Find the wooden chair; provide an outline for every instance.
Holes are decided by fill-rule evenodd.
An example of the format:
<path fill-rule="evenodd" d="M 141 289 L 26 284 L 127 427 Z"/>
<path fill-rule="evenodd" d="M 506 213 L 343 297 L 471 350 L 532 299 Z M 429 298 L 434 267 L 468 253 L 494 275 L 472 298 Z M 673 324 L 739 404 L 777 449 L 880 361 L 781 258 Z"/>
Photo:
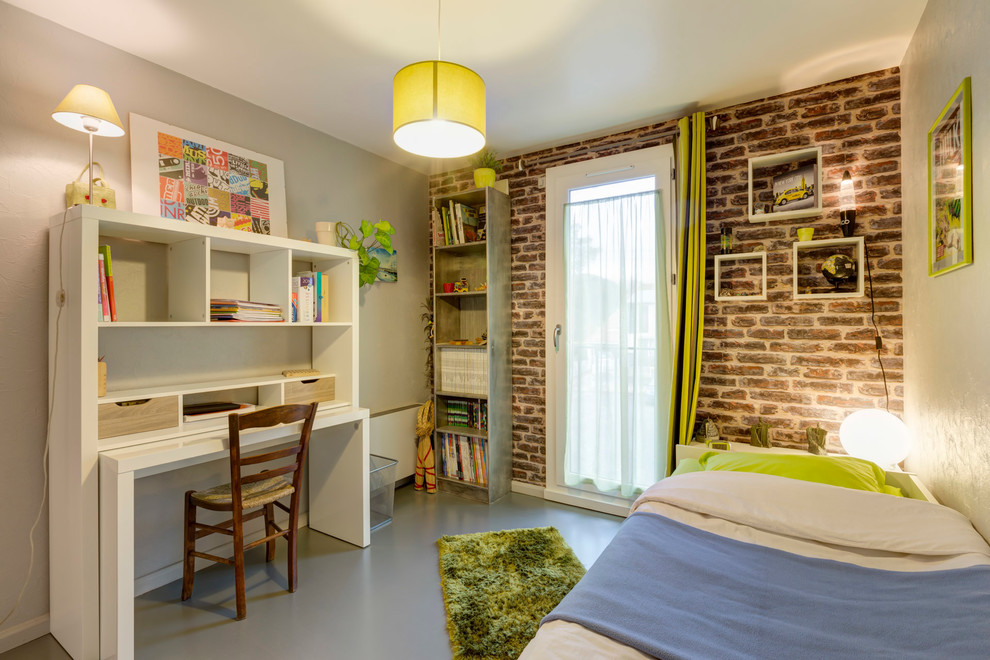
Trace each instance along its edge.
<path fill-rule="evenodd" d="M 246 618 L 244 551 L 267 543 L 266 562 L 274 559 L 276 538 L 285 537 L 288 543 L 288 592 L 295 592 L 297 585 L 297 532 L 301 479 L 310 437 L 318 404 L 307 405 L 281 405 L 245 414 L 229 414 L 230 482 L 204 491 L 186 491 L 185 496 L 184 561 L 182 600 L 188 600 L 192 594 L 196 557 L 233 566 L 235 571 L 237 621 Z M 290 447 L 248 456 L 241 456 L 240 431 L 297 422 L 305 420 L 298 444 Z M 233 536 L 234 558 L 223 558 L 195 550 L 196 540 L 217 533 Z M 196 522 L 197 507 L 211 510 L 232 512 L 232 519 L 215 525 Z M 259 517 L 264 517 L 265 537 L 245 545 L 243 523 Z M 287 458 L 296 456 L 290 464 L 246 475 L 242 473 L 242 468 Z M 274 519 L 275 505 L 290 514 L 287 529 L 280 529 Z M 289 496 L 291 500 L 288 508 L 279 500 Z M 246 515 L 244 510 L 258 509 Z M 291 480 L 283 475 L 291 475 Z"/>

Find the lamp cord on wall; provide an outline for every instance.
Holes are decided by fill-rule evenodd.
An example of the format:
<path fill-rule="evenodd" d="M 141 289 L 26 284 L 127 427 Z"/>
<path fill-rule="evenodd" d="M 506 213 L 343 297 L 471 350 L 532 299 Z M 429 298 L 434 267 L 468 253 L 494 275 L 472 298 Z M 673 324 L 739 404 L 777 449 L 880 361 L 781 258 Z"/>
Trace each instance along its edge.
<path fill-rule="evenodd" d="M 47 499 L 49 478 L 48 462 L 57 377 L 60 321 L 65 302 L 62 272 L 62 263 L 64 230 L 69 209 L 67 208 L 64 214 L 60 229 L 58 256 L 59 287 L 56 294 L 57 307 L 52 361 L 51 384 L 45 443 L 42 462 L 43 474 L 43 484 L 42 499 L 35 519 L 29 532 L 30 559 L 28 569 L 21 589 L 15 602 L 8 613 L 0 621 L 0 627 L 7 622 L 20 605 L 31 579 L 35 562 L 35 548 L 34 535 L 43 513 Z"/>
<path fill-rule="evenodd" d="M 881 355 L 881 351 L 883 347 L 882 339 L 877 325 L 872 276 L 868 251 L 866 243 L 864 238 L 864 256 L 866 264 L 870 288 L 871 316 L 871 321 L 875 330 L 875 342 L 878 362 L 880 367 L 883 381 L 885 396 L 885 408 L 889 413 L 889 393 L 886 375 Z"/>

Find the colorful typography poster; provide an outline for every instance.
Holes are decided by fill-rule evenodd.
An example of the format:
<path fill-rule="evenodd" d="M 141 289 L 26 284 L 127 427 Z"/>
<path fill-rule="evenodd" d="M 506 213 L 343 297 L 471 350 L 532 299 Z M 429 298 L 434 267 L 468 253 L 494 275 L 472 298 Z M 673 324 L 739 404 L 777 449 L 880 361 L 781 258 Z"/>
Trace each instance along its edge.
<path fill-rule="evenodd" d="M 256 233 L 287 236 L 285 202 L 284 165 L 280 160 L 132 113 L 130 122 L 133 211 L 170 219 Z"/>

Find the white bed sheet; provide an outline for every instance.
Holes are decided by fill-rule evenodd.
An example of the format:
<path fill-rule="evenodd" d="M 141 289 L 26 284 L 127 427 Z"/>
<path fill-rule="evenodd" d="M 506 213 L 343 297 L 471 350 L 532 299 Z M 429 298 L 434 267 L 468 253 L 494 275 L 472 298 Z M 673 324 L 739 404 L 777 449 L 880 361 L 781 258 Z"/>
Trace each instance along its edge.
<path fill-rule="evenodd" d="M 943 570 L 990 563 L 990 548 L 963 515 L 939 504 L 760 474 L 728 472 L 695 472 L 668 478 L 649 488 L 634 504 L 631 510 L 655 513 L 710 532 L 738 540 L 816 558 L 832 559 L 866 567 L 900 571 Z M 521 660 L 588 658 L 618 660 L 641 660 L 649 656 L 571 622 L 555 621 L 545 624 L 520 656 Z"/>

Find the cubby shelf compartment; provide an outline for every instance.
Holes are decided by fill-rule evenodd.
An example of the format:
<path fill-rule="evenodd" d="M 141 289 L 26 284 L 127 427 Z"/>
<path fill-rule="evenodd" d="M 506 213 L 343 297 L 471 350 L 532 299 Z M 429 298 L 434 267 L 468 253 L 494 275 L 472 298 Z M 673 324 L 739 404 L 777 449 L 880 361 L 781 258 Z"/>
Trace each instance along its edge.
<path fill-rule="evenodd" d="M 715 293 L 714 300 L 719 301 L 765 301 L 767 297 L 767 255 L 765 251 L 736 254 L 715 255 L 714 262 L 714 281 Z M 760 262 L 760 275 L 754 277 L 751 273 L 747 273 L 742 277 L 733 277 L 734 273 L 726 266 L 727 262 Z M 727 295 L 726 291 L 733 289 L 724 289 L 724 283 L 732 283 L 741 281 L 745 283 L 759 282 L 759 288 L 757 293 L 738 295 Z M 729 276 L 724 278 L 725 270 L 729 270 Z M 738 266 L 744 268 L 749 266 Z"/>
<path fill-rule="evenodd" d="M 793 244 L 792 266 L 793 270 L 793 296 L 794 300 L 805 299 L 826 299 L 860 297 L 865 296 L 864 275 L 865 242 L 863 237 L 843 238 L 797 242 Z M 857 270 L 855 290 L 839 291 L 815 291 L 807 292 L 807 288 L 826 289 L 819 282 L 809 283 L 814 274 L 803 268 L 800 260 L 803 253 L 815 252 L 829 248 L 839 248 L 836 252 L 851 257 L 856 264 Z M 817 277 L 825 280 L 821 273 L 821 262 L 830 255 L 818 255 L 813 257 L 815 260 Z"/>
<path fill-rule="evenodd" d="M 750 158 L 748 162 L 748 218 L 751 223 L 760 223 L 772 221 L 803 218 L 821 215 L 822 211 L 822 194 L 821 190 L 822 172 L 822 153 L 820 147 L 812 147 L 783 153 Z M 812 207 L 788 211 L 782 211 L 767 213 L 756 213 L 756 201 L 754 197 L 754 172 L 759 178 L 759 170 L 772 168 L 784 165 L 801 163 L 814 160 L 815 166 L 815 174 L 814 189 L 816 205 Z"/>

